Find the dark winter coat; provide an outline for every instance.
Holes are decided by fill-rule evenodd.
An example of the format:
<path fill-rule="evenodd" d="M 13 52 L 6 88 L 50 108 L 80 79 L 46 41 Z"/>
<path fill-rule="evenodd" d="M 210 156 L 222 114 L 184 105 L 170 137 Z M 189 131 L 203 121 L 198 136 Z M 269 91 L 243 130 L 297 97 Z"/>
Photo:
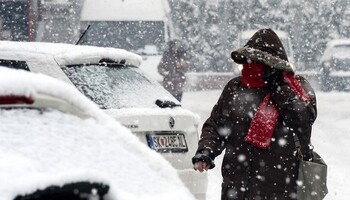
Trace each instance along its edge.
<path fill-rule="evenodd" d="M 302 76 L 296 76 L 302 86 L 312 99 L 312 103 L 306 103 L 298 98 L 294 91 L 286 84 L 272 94 L 272 101 L 276 103 L 280 114 L 271 141 L 269 149 L 260 149 L 252 146 L 244 141 L 252 119 L 263 99 L 270 92 L 268 88 L 252 88 L 242 87 L 241 77 L 234 78 L 226 85 L 217 103 L 212 110 L 211 115 L 206 121 L 203 126 L 197 154 L 206 154 L 213 159 L 225 150 L 222 166 L 223 181 L 222 186 L 222 199 L 249 200 L 287 200 L 296 198 L 296 183 L 298 175 L 298 160 L 295 154 L 295 147 L 293 134 L 297 134 L 301 138 L 302 152 L 310 159 L 310 152 L 309 148 L 312 125 L 316 117 L 316 101 L 315 94 L 309 83 Z M 245 47 L 232 53 L 233 59 L 239 63 L 243 63 L 250 59 L 254 61 L 259 61 L 276 68 L 287 71 L 293 71 L 288 61 L 282 45 L 276 34 L 268 30 L 267 36 L 260 36 L 255 34 Z"/>
<path fill-rule="evenodd" d="M 181 94 L 182 94 L 184 86 L 185 86 L 186 78 L 185 73 L 189 71 L 190 65 L 188 58 L 180 52 L 176 52 L 166 51 L 168 52 L 164 52 L 163 56 L 158 66 L 158 72 L 164 77 L 163 82 L 163 84 L 164 88 L 168 90 L 171 94 L 175 96 Z"/>

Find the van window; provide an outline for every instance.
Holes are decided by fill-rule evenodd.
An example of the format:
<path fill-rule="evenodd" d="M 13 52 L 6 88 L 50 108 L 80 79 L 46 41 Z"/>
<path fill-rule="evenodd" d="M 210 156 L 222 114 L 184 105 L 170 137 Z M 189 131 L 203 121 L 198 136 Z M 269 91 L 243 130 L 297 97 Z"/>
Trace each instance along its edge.
<path fill-rule="evenodd" d="M 146 45 L 155 45 L 159 50 L 165 41 L 165 33 L 164 26 L 165 26 L 163 21 L 97 21 L 93 22 L 86 22 L 91 25 L 89 30 L 86 33 L 82 40 L 81 44 L 85 45 L 89 45 L 105 47 L 111 47 L 124 49 L 135 52 L 145 48 Z"/>

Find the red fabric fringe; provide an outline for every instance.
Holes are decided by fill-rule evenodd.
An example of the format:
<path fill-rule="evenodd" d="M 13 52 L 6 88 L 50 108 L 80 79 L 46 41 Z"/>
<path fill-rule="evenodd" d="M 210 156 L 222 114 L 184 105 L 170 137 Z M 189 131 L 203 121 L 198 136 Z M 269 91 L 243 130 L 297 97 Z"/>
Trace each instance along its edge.
<path fill-rule="evenodd" d="M 300 99 L 304 101 L 309 103 L 311 102 L 311 98 L 310 97 L 305 91 L 298 80 L 295 77 L 292 73 L 284 72 L 283 73 L 284 78 L 287 83 L 293 90 L 297 94 Z"/>
<path fill-rule="evenodd" d="M 263 100 L 256 113 L 251 123 L 249 128 L 248 133 L 245 137 L 245 141 L 251 144 L 256 147 L 265 149 L 269 147 L 271 138 L 275 128 L 279 114 L 277 107 L 275 104 L 270 102 L 270 100 L 271 94 L 268 94 Z"/>

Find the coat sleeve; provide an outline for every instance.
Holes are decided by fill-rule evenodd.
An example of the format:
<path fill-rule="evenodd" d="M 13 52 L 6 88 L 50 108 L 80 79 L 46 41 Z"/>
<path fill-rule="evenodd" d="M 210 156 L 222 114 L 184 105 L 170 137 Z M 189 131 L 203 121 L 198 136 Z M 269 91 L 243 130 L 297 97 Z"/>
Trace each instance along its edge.
<path fill-rule="evenodd" d="M 272 94 L 272 99 L 277 105 L 283 118 L 284 122 L 293 126 L 294 125 L 303 126 L 306 128 L 311 126 L 314 122 L 317 116 L 316 100 L 316 96 L 314 91 L 311 86 L 305 78 L 298 76 L 297 78 L 301 84 L 305 91 L 311 98 L 311 102 L 308 103 L 300 99 L 294 91 L 287 85 L 281 86 L 276 92 Z"/>
<path fill-rule="evenodd" d="M 160 75 L 164 76 L 168 75 L 169 71 L 168 69 L 166 55 L 163 55 L 163 56 L 160 62 L 157 67 L 158 71 Z"/>
<path fill-rule="evenodd" d="M 218 101 L 213 108 L 210 116 L 205 122 L 203 126 L 202 131 L 198 145 L 197 155 L 198 154 L 205 152 L 207 155 L 209 151 L 209 156 L 212 160 L 217 156 L 223 151 L 225 147 L 226 139 L 224 136 L 220 135 L 220 130 L 224 128 L 225 121 L 226 121 L 228 116 L 224 116 L 223 107 L 228 101 L 227 97 L 232 91 L 232 82 L 235 81 L 230 81 L 225 87 Z"/>
<path fill-rule="evenodd" d="M 301 144 L 303 154 L 305 159 L 312 159 L 311 142 L 311 138 L 312 126 L 317 116 L 316 97 L 315 93 L 311 86 L 305 78 L 301 77 L 297 77 L 305 91 L 311 98 L 311 102 L 306 102 L 300 99 L 292 89 L 287 85 L 282 86 L 279 90 L 272 95 L 272 99 L 277 105 L 279 109 L 280 115 L 280 119 L 283 120 L 283 125 L 298 136 Z"/>
<path fill-rule="evenodd" d="M 177 70 L 178 71 L 184 74 L 188 72 L 190 70 L 191 66 L 191 65 L 190 61 L 182 58 L 181 58 L 176 62 Z"/>

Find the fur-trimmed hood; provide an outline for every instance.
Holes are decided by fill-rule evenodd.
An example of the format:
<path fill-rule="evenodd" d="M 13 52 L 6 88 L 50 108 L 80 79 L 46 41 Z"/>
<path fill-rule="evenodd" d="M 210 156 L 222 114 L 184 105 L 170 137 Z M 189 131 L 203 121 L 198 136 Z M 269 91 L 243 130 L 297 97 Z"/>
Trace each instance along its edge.
<path fill-rule="evenodd" d="M 250 38 L 245 46 L 236 50 L 231 53 L 231 57 L 236 63 L 241 64 L 248 63 L 253 61 L 258 62 L 262 62 L 267 65 L 271 67 L 285 71 L 293 72 L 293 67 L 291 63 L 289 63 L 287 55 L 281 41 L 275 32 L 271 29 L 260 29 Z"/>

